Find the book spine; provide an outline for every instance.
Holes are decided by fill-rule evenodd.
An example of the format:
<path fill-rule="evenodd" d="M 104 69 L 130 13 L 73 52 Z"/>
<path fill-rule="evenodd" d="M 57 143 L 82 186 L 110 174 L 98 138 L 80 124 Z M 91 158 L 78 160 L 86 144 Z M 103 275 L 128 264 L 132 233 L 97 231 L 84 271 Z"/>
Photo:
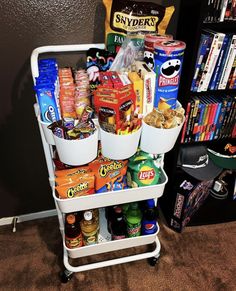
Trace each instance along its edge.
<path fill-rule="evenodd" d="M 191 124 L 190 129 L 190 135 L 189 142 L 192 141 L 194 141 L 194 128 L 195 122 L 197 122 L 198 113 L 199 99 L 198 97 L 194 97 L 194 104 L 193 115 Z"/>
<path fill-rule="evenodd" d="M 224 120 L 223 120 L 219 135 L 220 140 L 221 139 L 224 138 L 224 134 L 226 126 L 227 123 L 229 118 L 230 112 L 232 101 L 231 97 L 229 95 L 228 97 L 227 104 L 225 113 Z"/>
<path fill-rule="evenodd" d="M 208 141 L 210 137 L 210 133 L 212 121 L 212 119 L 214 108 L 214 104 L 209 101 L 210 102 L 208 106 L 209 106 L 208 113 L 206 119 L 206 125 L 205 132 L 204 141 Z"/>
<path fill-rule="evenodd" d="M 227 44 L 229 40 L 229 36 L 226 34 L 224 38 L 224 39 L 219 56 L 217 60 L 217 62 L 215 66 L 214 73 L 213 71 L 212 77 L 210 82 L 209 87 L 210 90 L 214 90 L 217 89 L 216 86 L 216 82 L 219 72 L 223 57 L 225 51 L 227 47 Z"/>
<path fill-rule="evenodd" d="M 189 117 L 190 110 L 191 104 L 189 101 L 187 104 L 185 116 L 185 120 L 182 131 L 181 139 L 181 143 L 184 143 L 185 135 L 186 135 L 187 125 Z"/>
<path fill-rule="evenodd" d="M 219 139 L 220 130 L 223 122 L 226 111 L 227 103 L 227 99 L 224 97 L 221 103 L 221 108 L 217 122 L 216 127 L 216 129 L 214 135 L 214 140 Z"/>
<path fill-rule="evenodd" d="M 219 89 L 219 85 L 221 78 L 224 68 L 227 57 L 230 47 L 232 39 L 232 36 L 230 35 L 228 35 L 228 40 L 225 50 L 223 54 L 222 59 L 219 70 L 219 72 L 216 79 L 216 83 L 215 90 L 218 89 Z"/>
<path fill-rule="evenodd" d="M 232 4 L 232 0 L 228 0 L 226 9 L 225 13 L 224 20 L 231 20 L 231 12 Z"/>
<path fill-rule="evenodd" d="M 236 53 L 236 35 L 233 35 L 230 47 L 226 60 L 222 74 L 219 84 L 218 89 L 225 89 L 232 66 Z"/>
<path fill-rule="evenodd" d="M 200 113 L 198 125 L 196 131 L 195 137 L 195 141 L 200 141 L 200 137 L 202 129 L 203 119 L 203 117 L 205 109 L 205 104 L 201 102 L 199 108 L 200 106 Z"/>
<path fill-rule="evenodd" d="M 235 66 L 231 81 L 230 80 L 229 89 L 235 89 L 236 79 L 236 66 Z"/>
<path fill-rule="evenodd" d="M 228 119 L 227 120 L 226 124 L 222 138 L 227 138 L 231 136 L 232 124 L 235 123 L 235 110 L 236 112 L 235 107 L 236 97 L 234 97 L 234 99 L 232 101 L 230 110 Z"/>
<path fill-rule="evenodd" d="M 203 117 L 203 121 L 201 129 L 200 140 L 200 141 L 204 141 L 206 128 L 207 126 L 207 119 L 209 111 L 209 104 L 206 103 L 206 104 Z"/>
<path fill-rule="evenodd" d="M 188 121 L 186 133 L 185 140 L 184 142 L 187 143 L 191 140 L 190 135 L 190 131 L 192 122 L 194 109 L 194 105 L 195 105 L 193 100 L 191 100 L 190 103 L 191 103 L 190 108 L 189 118 Z"/>
<path fill-rule="evenodd" d="M 217 113 L 218 105 L 219 104 L 213 101 L 212 106 L 212 113 L 211 111 L 210 121 L 208 133 L 208 139 L 206 140 L 211 140 L 212 138 L 212 134 L 214 127 L 215 118 Z"/>
<path fill-rule="evenodd" d="M 193 89 L 194 92 L 197 92 L 198 90 L 201 78 L 202 75 L 204 71 L 204 69 L 207 59 L 210 49 L 212 41 L 212 37 L 211 35 L 207 35 L 206 45 L 206 49 L 205 54 L 201 55 L 202 57 L 201 63 L 198 71 L 196 80 L 195 85 L 195 87 Z"/>
<path fill-rule="evenodd" d="M 231 83 L 234 83 L 234 78 L 236 78 L 236 75 L 233 74 L 235 74 L 236 66 L 236 56 L 235 56 L 230 72 L 226 86 L 227 90 L 228 88 L 229 90 Z"/>
<path fill-rule="evenodd" d="M 225 35 L 226 34 L 220 33 L 216 33 L 213 40 L 212 47 L 212 48 L 209 54 L 209 58 L 208 59 L 204 70 L 205 74 L 205 78 L 203 80 L 202 84 L 200 88 L 201 91 L 207 91 L 213 71 L 215 67 L 223 42 Z"/>
<path fill-rule="evenodd" d="M 221 12 L 219 20 L 221 22 L 225 21 L 224 20 L 225 14 L 228 1 L 229 0 L 222 0 Z"/>
<path fill-rule="evenodd" d="M 208 35 L 204 34 L 201 34 L 198 51 L 196 59 L 195 70 L 194 69 L 194 74 L 191 86 L 191 91 L 196 92 L 197 90 L 196 86 L 196 82 L 198 75 L 198 74 L 200 70 L 204 55 L 205 55 L 207 50 L 208 44 Z"/>
<path fill-rule="evenodd" d="M 216 131 L 216 126 L 218 121 L 221 108 L 222 104 L 223 103 L 218 102 L 217 105 L 216 115 L 215 116 L 213 126 L 211 131 L 210 140 L 213 140 L 214 139 L 215 129 Z"/>

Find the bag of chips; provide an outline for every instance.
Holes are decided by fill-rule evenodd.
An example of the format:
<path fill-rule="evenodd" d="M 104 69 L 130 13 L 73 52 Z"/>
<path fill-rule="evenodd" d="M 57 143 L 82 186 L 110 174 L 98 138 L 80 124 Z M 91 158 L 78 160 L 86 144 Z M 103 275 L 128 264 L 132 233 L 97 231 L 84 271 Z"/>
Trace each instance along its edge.
<path fill-rule="evenodd" d="M 103 3 L 106 9 L 105 30 L 105 41 L 107 48 L 110 52 L 118 52 L 119 48 L 127 34 L 150 33 L 154 33 L 165 34 L 168 25 L 172 15 L 174 11 L 174 6 L 165 7 L 161 5 L 155 3 L 149 2 L 145 2 L 122 0 L 103 0 Z"/>
<path fill-rule="evenodd" d="M 149 154 L 140 150 L 138 150 L 135 155 L 134 155 L 130 158 L 128 163 L 127 178 L 127 183 L 129 187 L 133 188 L 152 185 L 155 185 L 159 183 L 160 175 L 161 171 L 160 170 L 160 157 Z"/>

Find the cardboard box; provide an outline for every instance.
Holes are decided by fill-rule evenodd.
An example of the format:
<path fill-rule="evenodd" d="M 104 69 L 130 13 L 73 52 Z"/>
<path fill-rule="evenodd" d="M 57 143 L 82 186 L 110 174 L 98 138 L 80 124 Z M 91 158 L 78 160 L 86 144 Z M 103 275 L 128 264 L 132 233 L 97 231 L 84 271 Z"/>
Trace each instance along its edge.
<path fill-rule="evenodd" d="M 213 184 L 213 180 L 204 181 L 200 181 L 187 174 L 178 167 L 175 177 L 175 182 L 173 186 L 171 191 L 164 191 L 166 192 L 159 200 L 159 204 L 163 214 L 170 228 L 178 232 L 183 231 L 184 227 L 188 224 L 191 218 L 194 214 L 204 202 L 209 195 L 209 191 Z"/>

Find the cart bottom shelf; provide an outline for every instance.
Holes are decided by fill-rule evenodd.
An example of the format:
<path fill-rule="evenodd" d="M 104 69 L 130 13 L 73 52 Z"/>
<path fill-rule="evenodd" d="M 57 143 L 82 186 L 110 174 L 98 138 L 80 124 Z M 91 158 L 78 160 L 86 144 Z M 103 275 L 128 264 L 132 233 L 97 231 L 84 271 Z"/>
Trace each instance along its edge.
<path fill-rule="evenodd" d="M 63 258 L 65 269 L 71 272 L 79 272 L 86 271 L 99 268 L 106 267 L 119 264 L 126 263 L 134 261 L 139 260 L 150 258 L 158 259 L 160 255 L 161 244 L 157 236 L 156 236 L 154 241 L 155 245 L 155 249 L 151 251 L 148 251 L 144 253 L 140 253 L 132 255 L 129 255 L 128 248 L 125 256 L 113 259 L 105 260 L 100 261 L 78 266 L 73 266 L 69 261 L 68 253 L 65 247 L 64 250 L 64 256 Z"/>
<path fill-rule="evenodd" d="M 158 224 L 158 229 L 156 233 L 148 235 L 142 235 L 142 236 L 111 241 L 111 236 L 107 229 L 107 221 L 105 217 L 105 209 L 100 207 L 99 212 L 99 218 L 100 232 L 98 238 L 98 244 L 71 249 L 67 248 L 64 240 L 64 248 L 67 252 L 70 258 L 78 258 L 104 253 L 115 251 L 138 246 L 150 244 L 155 242 L 159 228 Z M 64 233 L 63 235 L 63 241 L 64 239 Z"/>

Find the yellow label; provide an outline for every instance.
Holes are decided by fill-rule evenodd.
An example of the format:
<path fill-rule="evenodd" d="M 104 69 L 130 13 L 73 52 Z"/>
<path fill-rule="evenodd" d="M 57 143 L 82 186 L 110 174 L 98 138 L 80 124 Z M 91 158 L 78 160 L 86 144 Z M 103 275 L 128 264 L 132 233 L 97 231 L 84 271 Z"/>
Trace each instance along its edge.
<path fill-rule="evenodd" d="M 157 16 L 142 16 L 144 17 L 138 16 L 134 16 L 119 12 L 115 12 L 114 15 L 113 22 L 113 26 L 114 28 L 118 28 L 124 30 L 128 32 L 136 32 L 143 31 L 152 32 L 156 32 L 157 28 L 157 23 L 159 19 Z"/>
<path fill-rule="evenodd" d="M 143 166 L 140 170 L 138 174 L 138 178 L 143 184 L 148 185 L 152 183 L 155 177 L 155 172 L 154 168 L 152 168 L 148 166 Z"/>
<path fill-rule="evenodd" d="M 102 165 L 99 170 L 99 173 L 101 177 L 105 177 L 111 172 L 119 170 L 124 167 L 123 163 L 116 161 L 113 162 L 107 165 Z M 120 173 L 119 171 L 118 173 Z"/>
<path fill-rule="evenodd" d="M 86 182 L 82 182 L 84 183 L 81 183 L 77 185 L 74 187 L 69 188 L 67 192 L 67 197 L 69 198 L 73 198 L 77 193 L 82 191 L 88 189 L 89 184 Z"/>

